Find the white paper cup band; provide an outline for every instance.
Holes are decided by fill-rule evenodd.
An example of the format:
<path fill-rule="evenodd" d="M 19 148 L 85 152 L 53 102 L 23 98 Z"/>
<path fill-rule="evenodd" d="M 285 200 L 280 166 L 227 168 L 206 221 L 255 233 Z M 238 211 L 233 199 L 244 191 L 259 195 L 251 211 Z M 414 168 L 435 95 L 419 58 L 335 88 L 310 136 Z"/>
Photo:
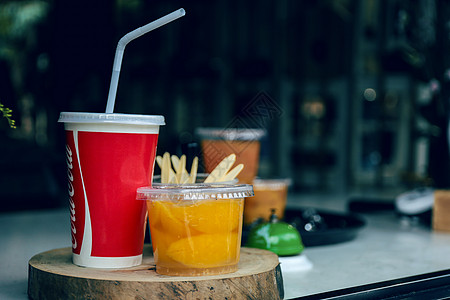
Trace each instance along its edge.
<path fill-rule="evenodd" d="M 102 257 L 84 256 L 72 253 L 72 257 L 73 263 L 79 266 L 97 268 L 123 268 L 137 266 L 142 263 L 142 255 L 123 257 Z"/>

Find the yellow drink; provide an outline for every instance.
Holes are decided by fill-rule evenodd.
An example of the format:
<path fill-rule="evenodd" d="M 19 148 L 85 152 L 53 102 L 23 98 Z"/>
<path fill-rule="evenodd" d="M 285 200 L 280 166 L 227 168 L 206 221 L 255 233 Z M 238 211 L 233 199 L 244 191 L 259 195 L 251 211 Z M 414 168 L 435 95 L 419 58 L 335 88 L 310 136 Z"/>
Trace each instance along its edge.
<path fill-rule="evenodd" d="M 235 272 L 238 268 L 241 242 L 244 204 L 244 197 L 252 196 L 253 192 L 250 185 L 200 185 L 205 191 L 205 187 L 210 192 L 194 194 L 193 199 L 185 199 L 185 196 L 191 197 L 193 193 L 179 194 L 170 193 L 166 195 L 160 194 L 156 197 L 139 198 L 147 200 L 150 231 L 157 273 L 167 275 L 188 276 L 214 275 Z M 245 186 L 248 192 L 228 193 L 224 190 Z M 174 190 L 173 185 L 168 190 Z M 177 190 L 183 191 L 183 187 Z"/>
<path fill-rule="evenodd" d="M 182 200 L 178 201 L 164 200 L 158 200 L 148 201 L 149 220 L 155 261 L 157 265 L 157 273 L 171 275 L 206 275 L 228 273 L 236 271 L 239 260 L 243 206 L 243 199 L 221 199 L 219 200 L 198 200 L 190 201 Z"/>

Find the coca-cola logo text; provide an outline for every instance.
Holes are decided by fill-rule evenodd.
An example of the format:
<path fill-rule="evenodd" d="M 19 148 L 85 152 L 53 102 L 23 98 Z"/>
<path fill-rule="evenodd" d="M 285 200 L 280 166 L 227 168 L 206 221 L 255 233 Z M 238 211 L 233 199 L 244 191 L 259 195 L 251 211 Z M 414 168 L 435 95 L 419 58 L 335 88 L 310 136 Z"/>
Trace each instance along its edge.
<path fill-rule="evenodd" d="M 72 171 L 73 167 L 73 158 L 72 151 L 68 145 L 66 145 L 66 161 L 67 163 L 68 181 L 69 205 L 71 221 L 71 226 L 72 244 L 72 248 L 75 249 L 77 248 L 76 234 L 75 219 L 76 221 L 75 210 L 75 204 L 73 200 L 73 197 L 75 193 L 75 190 L 73 184 L 74 179 Z"/>

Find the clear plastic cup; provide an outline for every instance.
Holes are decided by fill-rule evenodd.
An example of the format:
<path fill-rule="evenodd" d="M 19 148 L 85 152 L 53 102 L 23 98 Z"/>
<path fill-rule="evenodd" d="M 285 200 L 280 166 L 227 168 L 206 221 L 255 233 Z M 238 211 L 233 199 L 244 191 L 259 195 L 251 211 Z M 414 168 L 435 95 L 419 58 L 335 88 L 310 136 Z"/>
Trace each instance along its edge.
<path fill-rule="evenodd" d="M 137 200 L 146 200 L 148 209 L 150 228 L 153 250 L 157 273 L 174 276 L 198 276 L 224 274 L 237 271 L 239 262 L 243 220 L 244 198 L 253 196 L 253 190 L 251 185 L 241 184 L 197 184 L 193 185 L 156 185 L 152 187 L 145 187 L 137 189 Z"/>
<path fill-rule="evenodd" d="M 111 268 L 130 267 L 141 264 L 142 258 L 146 217 L 146 204 L 136 200 L 136 189 L 141 186 L 151 185 L 159 130 L 159 126 L 164 125 L 164 116 L 95 113 L 61 112 L 59 122 L 64 122 L 66 133 L 66 149 L 68 173 L 68 184 L 71 224 L 73 261 L 76 265 L 88 267 Z"/>
<path fill-rule="evenodd" d="M 225 129 L 215 128 L 197 128 L 196 135 L 200 138 L 204 164 L 206 172 L 210 173 L 224 158 L 231 154 L 236 154 L 236 165 L 242 163 L 245 167 L 237 177 L 241 183 L 251 184 L 258 172 L 259 167 L 260 147 L 260 140 L 266 133 L 265 129 L 237 128 L 229 128 Z"/>
<path fill-rule="evenodd" d="M 244 224 L 248 225 L 260 219 L 265 221 L 269 221 L 272 214 L 274 211 L 279 219 L 283 219 L 287 201 L 288 186 L 292 183 L 290 179 L 256 179 L 253 181 L 254 197 L 246 199 L 244 209 Z"/>

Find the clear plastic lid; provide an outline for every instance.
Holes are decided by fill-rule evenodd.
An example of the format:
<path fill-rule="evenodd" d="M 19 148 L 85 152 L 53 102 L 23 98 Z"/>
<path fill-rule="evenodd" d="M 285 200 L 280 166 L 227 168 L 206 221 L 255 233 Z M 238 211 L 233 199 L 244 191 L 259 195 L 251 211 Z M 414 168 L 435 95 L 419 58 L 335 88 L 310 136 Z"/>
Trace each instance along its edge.
<path fill-rule="evenodd" d="M 221 199 L 235 199 L 254 196 L 254 194 L 252 185 L 244 184 L 212 184 L 178 185 L 170 184 L 164 185 L 156 185 L 152 187 L 142 187 L 137 189 L 137 200 L 198 200 Z"/>
<path fill-rule="evenodd" d="M 195 132 L 198 136 L 204 139 L 213 139 L 234 140 L 260 140 L 266 133 L 266 129 L 252 128 L 197 128 Z"/>
<path fill-rule="evenodd" d="M 114 123 L 123 124 L 146 125 L 165 125 L 165 121 L 163 116 L 157 115 L 146 115 L 132 114 L 110 113 L 98 113 L 76 112 L 61 112 L 58 122 L 69 123 Z"/>

